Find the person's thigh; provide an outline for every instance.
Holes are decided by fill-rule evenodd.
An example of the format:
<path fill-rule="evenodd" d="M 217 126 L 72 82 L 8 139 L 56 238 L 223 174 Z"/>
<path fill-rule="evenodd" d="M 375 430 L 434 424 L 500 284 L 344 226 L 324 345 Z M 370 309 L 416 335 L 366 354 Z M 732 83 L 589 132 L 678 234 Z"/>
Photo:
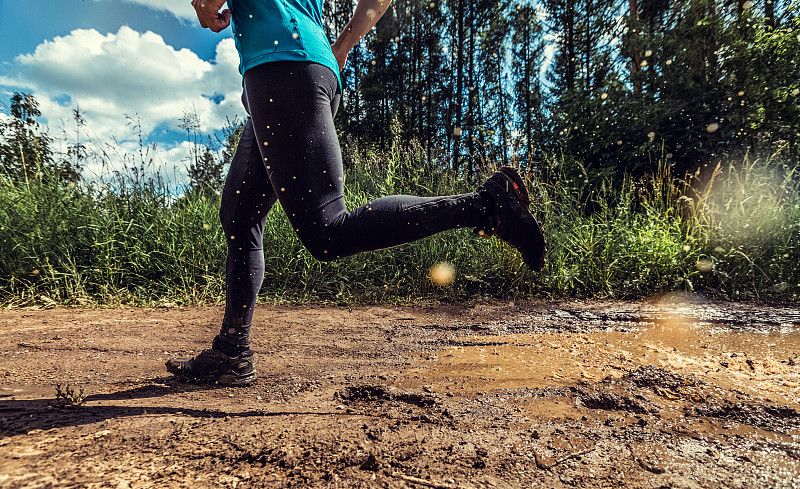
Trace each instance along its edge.
<path fill-rule="evenodd" d="M 283 208 L 301 240 L 305 243 L 317 239 L 326 226 L 346 211 L 343 194 L 342 158 L 333 118 L 339 98 L 337 79 L 331 70 L 319 64 L 299 62 L 274 62 L 253 68 L 245 74 L 245 87 L 248 104 L 260 150 L 270 182 Z"/>

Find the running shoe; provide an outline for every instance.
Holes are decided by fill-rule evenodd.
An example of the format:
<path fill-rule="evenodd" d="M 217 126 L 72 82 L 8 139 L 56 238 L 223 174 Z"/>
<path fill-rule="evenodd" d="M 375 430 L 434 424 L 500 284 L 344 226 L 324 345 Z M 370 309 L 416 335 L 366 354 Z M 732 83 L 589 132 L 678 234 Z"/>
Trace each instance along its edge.
<path fill-rule="evenodd" d="M 483 184 L 477 190 L 482 197 L 488 196 L 484 201 L 490 202 L 484 222 L 474 230 L 480 236 L 494 236 L 504 241 L 518 250 L 521 254 L 526 265 L 537 272 L 543 268 L 545 261 L 545 241 L 539 224 L 529 209 L 530 199 L 523 179 L 513 167 L 506 166 L 500 168 Z"/>
<path fill-rule="evenodd" d="M 187 380 L 215 383 L 227 386 L 247 386 L 255 382 L 256 376 L 254 365 L 254 356 L 252 350 L 247 350 L 234 357 L 229 356 L 213 348 L 204 351 L 192 358 L 173 358 L 166 362 L 166 368 L 170 373 Z"/>

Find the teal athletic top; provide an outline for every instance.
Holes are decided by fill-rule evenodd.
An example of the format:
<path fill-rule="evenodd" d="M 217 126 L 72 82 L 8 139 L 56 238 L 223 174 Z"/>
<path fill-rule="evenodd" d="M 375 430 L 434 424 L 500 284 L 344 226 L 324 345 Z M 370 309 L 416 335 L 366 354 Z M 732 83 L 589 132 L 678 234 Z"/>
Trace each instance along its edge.
<path fill-rule="evenodd" d="M 236 46 L 240 56 L 239 70 L 242 75 L 249 69 L 260 64 L 276 61 L 312 61 L 328 67 L 334 72 L 341 88 L 338 63 L 332 52 L 330 43 L 325 34 L 322 23 L 323 0 L 226 0 L 232 15 L 232 30 Z"/>

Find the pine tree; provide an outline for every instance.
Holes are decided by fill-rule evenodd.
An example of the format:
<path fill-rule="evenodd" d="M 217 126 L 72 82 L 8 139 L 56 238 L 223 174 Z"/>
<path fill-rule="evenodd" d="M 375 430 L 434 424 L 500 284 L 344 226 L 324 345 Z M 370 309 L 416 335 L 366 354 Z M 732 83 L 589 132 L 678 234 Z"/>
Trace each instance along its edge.
<path fill-rule="evenodd" d="M 512 18 L 513 29 L 512 40 L 513 50 L 512 75 L 514 82 L 514 104 L 517 114 L 517 129 L 522 136 L 520 145 L 523 150 L 521 160 L 529 167 L 533 162 L 536 147 L 542 144 L 544 136 L 541 130 L 542 116 L 542 96 L 540 84 L 540 70 L 543 59 L 543 48 L 542 29 L 535 11 L 530 5 L 517 6 Z"/>
<path fill-rule="evenodd" d="M 38 101 L 30 94 L 14 92 L 10 100 L 10 118 L 4 121 L 0 120 L 0 173 L 13 181 L 28 183 L 32 178 L 37 177 L 43 172 L 48 172 L 63 180 L 75 182 L 80 178 L 80 159 L 54 161 L 50 145 L 52 141 L 49 135 L 42 128 L 37 119 L 42 116 Z"/>

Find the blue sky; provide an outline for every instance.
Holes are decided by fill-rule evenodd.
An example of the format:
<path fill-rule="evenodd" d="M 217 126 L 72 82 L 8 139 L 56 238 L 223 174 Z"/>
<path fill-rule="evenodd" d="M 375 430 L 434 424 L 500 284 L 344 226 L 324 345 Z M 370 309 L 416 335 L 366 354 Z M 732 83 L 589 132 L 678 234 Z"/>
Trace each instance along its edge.
<path fill-rule="evenodd" d="M 0 0 L 0 103 L 6 106 L 13 91 L 31 92 L 37 99 L 50 135 L 75 134 L 75 124 L 71 120 L 72 110 L 79 106 L 87 121 L 82 137 L 117 160 L 139 147 L 138 134 L 132 120 L 139 120 L 147 142 L 157 143 L 157 163 L 167 168 L 178 167 L 178 181 L 190 148 L 185 135 L 179 128 L 180 120 L 187 111 L 195 111 L 200 118 L 202 132 L 210 133 L 224 126 L 226 119 L 245 115 L 240 103 L 241 79 L 238 73 L 238 58 L 229 29 L 218 34 L 199 27 L 189 0 L 32 0 L 18 1 Z M 89 177 L 102 170 L 90 166 L 85 170 Z M 119 165 L 122 161 L 110 161 L 111 165 Z M 0 112 L 7 112 L 7 107 L 0 106 Z"/>

